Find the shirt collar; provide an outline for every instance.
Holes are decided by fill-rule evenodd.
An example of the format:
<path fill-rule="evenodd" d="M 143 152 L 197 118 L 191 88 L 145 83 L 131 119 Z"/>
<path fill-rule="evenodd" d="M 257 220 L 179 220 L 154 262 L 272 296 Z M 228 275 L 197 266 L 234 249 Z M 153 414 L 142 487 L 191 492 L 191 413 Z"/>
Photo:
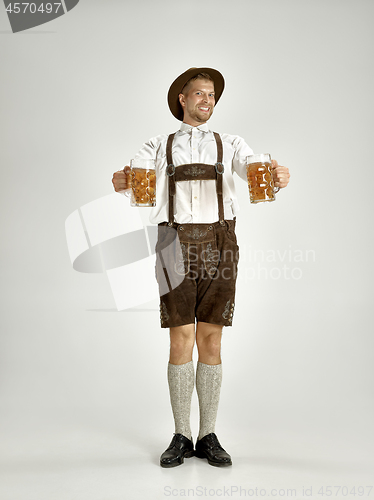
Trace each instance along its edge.
<path fill-rule="evenodd" d="M 180 127 L 180 131 L 184 132 L 191 133 L 192 129 L 197 129 L 202 132 L 209 132 L 209 129 L 207 123 L 205 123 L 196 127 L 194 127 L 183 122 L 182 123 Z"/>

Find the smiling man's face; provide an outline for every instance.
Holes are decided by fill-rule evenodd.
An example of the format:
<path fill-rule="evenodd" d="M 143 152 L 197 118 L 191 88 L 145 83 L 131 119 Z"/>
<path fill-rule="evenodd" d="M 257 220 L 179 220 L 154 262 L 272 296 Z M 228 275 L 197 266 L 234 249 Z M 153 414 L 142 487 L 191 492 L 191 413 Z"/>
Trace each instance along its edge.
<path fill-rule="evenodd" d="M 184 112 L 184 117 L 183 122 L 193 126 L 197 126 L 207 122 L 213 113 L 215 102 L 214 89 L 214 85 L 212 81 L 198 78 L 188 84 L 184 93 L 179 94 L 179 100 Z"/>

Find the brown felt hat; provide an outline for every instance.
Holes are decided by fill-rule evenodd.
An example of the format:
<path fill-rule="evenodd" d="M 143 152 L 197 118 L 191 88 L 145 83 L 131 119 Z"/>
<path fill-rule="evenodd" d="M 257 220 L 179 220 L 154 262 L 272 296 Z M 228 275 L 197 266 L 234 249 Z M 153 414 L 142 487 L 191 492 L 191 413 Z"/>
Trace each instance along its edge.
<path fill-rule="evenodd" d="M 170 87 L 168 94 L 168 104 L 172 113 L 178 120 L 182 121 L 183 119 L 184 113 L 179 101 L 179 95 L 187 82 L 189 80 L 200 73 L 206 73 L 210 75 L 214 82 L 215 96 L 215 103 L 216 105 L 224 89 L 224 79 L 222 74 L 217 70 L 210 68 L 191 68 L 176 78 Z"/>

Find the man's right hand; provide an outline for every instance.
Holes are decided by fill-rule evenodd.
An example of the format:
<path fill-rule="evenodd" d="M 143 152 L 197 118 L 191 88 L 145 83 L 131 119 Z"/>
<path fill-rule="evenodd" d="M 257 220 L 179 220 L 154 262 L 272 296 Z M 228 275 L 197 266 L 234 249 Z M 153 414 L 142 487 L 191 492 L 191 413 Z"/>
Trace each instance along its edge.
<path fill-rule="evenodd" d="M 131 188 L 131 179 L 130 174 L 131 170 L 129 166 L 127 166 L 122 170 L 118 171 L 113 174 L 112 182 L 114 187 L 114 190 L 117 192 L 123 191 Z"/>

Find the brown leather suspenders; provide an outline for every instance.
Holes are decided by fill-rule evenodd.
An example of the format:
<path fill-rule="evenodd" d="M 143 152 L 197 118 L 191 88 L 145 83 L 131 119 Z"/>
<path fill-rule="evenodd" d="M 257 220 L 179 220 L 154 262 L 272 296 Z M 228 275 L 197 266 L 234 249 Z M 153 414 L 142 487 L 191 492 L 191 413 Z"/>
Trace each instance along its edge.
<path fill-rule="evenodd" d="M 169 135 L 167 142 L 166 149 L 167 163 L 166 174 L 169 179 L 169 183 L 168 187 L 169 193 L 169 220 L 168 225 L 172 226 L 174 222 L 174 198 L 176 191 L 174 182 L 190 180 L 216 180 L 216 187 L 218 206 L 218 215 L 220 223 L 224 224 L 223 189 L 222 188 L 223 184 L 222 177 L 224 172 L 223 157 L 223 148 L 222 141 L 219 134 L 214 131 L 214 135 L 217 146 L 217 162 L 213 165 L 199 163 L 185 164 L 175 167 L 172 160 L 172 145 L 175 134 Z"/>

